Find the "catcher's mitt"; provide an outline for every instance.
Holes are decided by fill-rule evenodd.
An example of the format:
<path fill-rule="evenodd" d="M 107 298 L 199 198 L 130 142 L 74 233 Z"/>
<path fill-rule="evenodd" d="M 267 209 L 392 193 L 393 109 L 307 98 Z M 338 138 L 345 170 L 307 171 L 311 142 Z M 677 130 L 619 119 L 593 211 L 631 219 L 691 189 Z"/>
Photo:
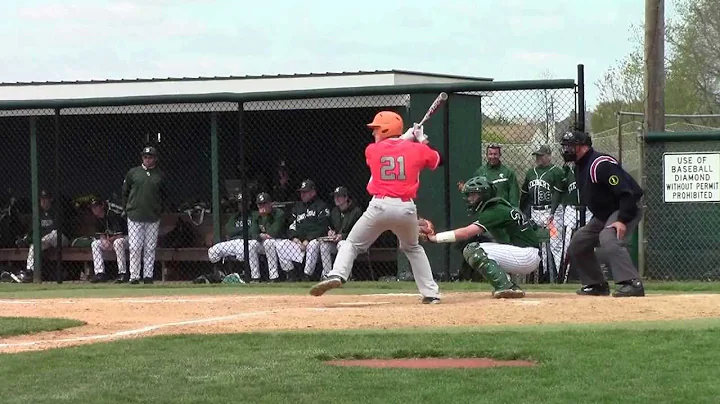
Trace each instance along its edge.
<path fill-rule="evenodd" d="M 419 234 L 419 239 L 424 242 L 427 241 L 427 236 L 435 233 L 435 229 L 434 225 L 431 221 L 424 218 L 418 218 Z"/>

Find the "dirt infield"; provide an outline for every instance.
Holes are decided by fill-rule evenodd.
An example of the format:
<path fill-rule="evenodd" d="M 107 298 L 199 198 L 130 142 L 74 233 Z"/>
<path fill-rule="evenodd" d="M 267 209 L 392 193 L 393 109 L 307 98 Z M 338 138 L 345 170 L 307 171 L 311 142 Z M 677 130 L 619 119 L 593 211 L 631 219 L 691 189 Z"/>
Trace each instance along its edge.
<path fill-rule="evenodd" d="M 569 293 L 528 293 L 527 298 L 512 300 L 492 300 L 488 292 L 447 293 L 441 305 L 421 305 L 417 295 L 401 294 L 349 295 L 330 294 L 320 297 L 305 295 L 256 295 L 119 298 L 48 299 L 0 299 L 1 316 L 62 317 L 84 321 L 88 325 L 64 330 L 0 339 L 0 352 L 13 352 L 48 349 L 82 344 L 163 334 L 196 333 L 205 334 L 275 330 L 369 329 L 414 328 L 495 325 L 523 325 L 559 323 L 601 323 L 640 320 L 670 320 L 720 317 L 720 294 L 656 295 L 640 298 L 582 297 Z"/>

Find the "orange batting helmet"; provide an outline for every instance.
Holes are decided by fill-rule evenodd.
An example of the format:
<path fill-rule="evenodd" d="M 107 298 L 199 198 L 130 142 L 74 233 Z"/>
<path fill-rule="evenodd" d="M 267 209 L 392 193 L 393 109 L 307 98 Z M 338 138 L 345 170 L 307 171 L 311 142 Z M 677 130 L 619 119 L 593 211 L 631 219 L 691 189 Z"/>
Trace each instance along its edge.
<path fill-rule="evenodd" d="M 367 124 L 368 127 L 374 129 L 379 129 L 377 133 L 381 139 L 402 135 L 403 129 L 403 118 L 398 114 L 391 111 L 382 111 L 377 113 L 371 123 Z"/>

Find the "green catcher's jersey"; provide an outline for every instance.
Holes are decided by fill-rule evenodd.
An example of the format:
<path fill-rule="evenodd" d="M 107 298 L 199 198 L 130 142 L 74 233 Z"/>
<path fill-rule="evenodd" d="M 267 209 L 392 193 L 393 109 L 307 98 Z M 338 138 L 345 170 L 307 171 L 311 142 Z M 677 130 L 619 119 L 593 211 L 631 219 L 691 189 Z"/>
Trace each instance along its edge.
<path fill-rule="evenodd" d="M 477 220 L 472 223 L 481 227 L 492 235 L 498 243 L 505 244 L 509 244 L 520 247 L 539 247 L 540 241 L 535 229 L 519 209 L 514 207 L 508 202 L 501 198 L 492 198 L 481 206 L 477 214 Z"/>

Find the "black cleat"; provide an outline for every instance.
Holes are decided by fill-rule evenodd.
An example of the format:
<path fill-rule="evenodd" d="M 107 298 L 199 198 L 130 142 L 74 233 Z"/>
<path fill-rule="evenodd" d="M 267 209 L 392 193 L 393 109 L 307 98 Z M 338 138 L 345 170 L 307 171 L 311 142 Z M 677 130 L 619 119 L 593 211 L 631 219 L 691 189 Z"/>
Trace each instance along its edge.
<path fill-rule="evenodd" d="M 440 304 L 441 300 L 440 298 L 436 297 L 423 297 L 422 301 L 420 302 L 423 304 Z"/>
<path fill-rule="evenodd" d="M 594 296 L 609 296 L 610 292 L 608 283 L 602 283 L 604 284 L 585 285 L 575 293 L 579 295 Z"/>
<path fill-rule="evenodd" d="M 144 279 L 143 277 L 143 283 L 146 284 L 153 284 L 153 278 L 149 277 L 145 277 Z"/>
<path fill-rule="evenodd" d="M 95 274 L 90 280 L 90 283 L 103 283 L 108 281 L 109 280 L 107 276 L 104 272 L 103 272 Z"/>
<path fill-rule="evenodd" d="M 627 282 L 630 283 L 618 284 L 618 287 L 612 295 L 614 297 L 641 297 L 645 296 L 644 286 L 640 280 L 636 279 Z"/>
<path fill-rule="evenodd" d="M 114 283 L 119 284 L 126 283 L 129 281 L 127 273 L 119 273 Z"/>

